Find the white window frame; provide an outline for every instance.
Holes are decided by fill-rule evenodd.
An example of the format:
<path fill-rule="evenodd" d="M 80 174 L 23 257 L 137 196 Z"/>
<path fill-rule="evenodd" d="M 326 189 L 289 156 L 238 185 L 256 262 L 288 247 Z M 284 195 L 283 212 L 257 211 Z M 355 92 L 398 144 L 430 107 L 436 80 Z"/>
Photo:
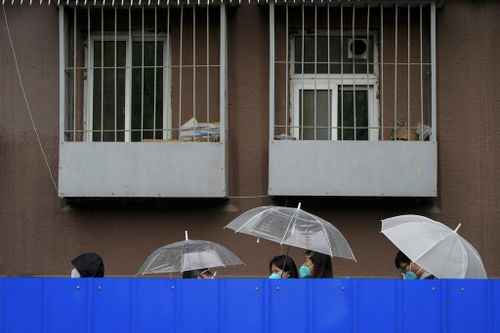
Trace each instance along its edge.
<path fill-rule="evenodd" d="M 331 137 L 331 141 L 336 141 L 337 137 L 338 123 L 337 119 L 339 111 L 337 107 L 339 89 L 347 90 L 366 91 L 368 88 L 368 137 L 370 141 L 374 141 L 379 140 L 379 115 L 380 117 L 378 90 L 379 90 L 378 45 L 378 35 L 375 33 L 369 33 L 373 38 L 373 73 L 321 74 L 316 73 L 298 74 L 295 73 L 295 66 L 301 62 L 295 62 L 295 37 L 302 34 L 299 32 L 293 32 L 289 34 L 290 74 L 290 82 L 289 87 L 290 105 L 292 117 L 292 135 L 298 139 L 300 136 L 300 90 L 331 90 L 331 112 L 330 117 Z M 345 39 L 352 38 L 352 31 L 345 30 L 343 34 Z M 358 39 L 366 38 L 366 33 L 360 32 L 355 32 Z M 319 31 L 315 36 L 322 37 L 326 37 L 327 33 L 323 31 Z M 330 36 L 341 36 L 339 31 L 330 32 Z M 360 60 L 355 64 L 366 65 L 366 61 Z M 314 36 L 314 34 L 306 33 L 305 36 Z M 344 64 L 348 64 L 352 62 L 344 62 Z"/>
<path fill-rule="evenodd" d="M 84 92 L 84 102 L 83 109 L 85 110 L 84 121 L 84 141 L 92 142 L 93 135 L 94 131 L 93 126 L 93 109 L 94 59 L 94 43 L 97 41 L 114 41 L 121 42 L 125 41 L 126 45 L 125 93 L 125 137 L 124 142 L 131 142 L 131 113 L 132 95 L 131 91 L 132 87 L 132 46 L 134 41 L 141 41 L 144 36 L 144 42 L 153 42 L 151 41 L 163 42 L 163 67 L 164 72 L 163 79 L 163 121 L 162 138 L 165 140 L 171 139 L 172 134 L 170 129 L 172 120 L 171 103 L 171 98 L 170 94 L 171 88 L 171 65 L 167 61 L 171 61 L 170 50 L 170 45 L 166 44 L 170 41 L 166 33 L 157 34 L 155 39 L 154 34 L 146 34 L 143 36 L 141 32 L 130 35 L 126 34 L 111 35 L 108 34 L 103 36 L 96 34 L 90 36 L 90 43 L 87 54 L 85 55 L 86 67 L 88 70 L 88 87 Z"/>
<path fill-rule="evenodd" d="M 331 109 L 330 122 L 331 134 L 331 140 L 337 140 L 338 121 L 337 121 L 339 109 L 337 108 L 339 95 L 338 92 L 340 88 L 346 91 L 352 91 L 354 88 L 354 83 L 357 82 L 355 87 L 356 91 L 367 91 L 367 80 L 362 80 L 331 78 L 323 78 L 314 80 L 314 78 L 292 78 L 291 83 L 291 100 L 293 136 L 300 139 L 300 92 L 303 90 L 315 90 L 322 91 L 330 89 L 331 95 L 331 99 L 330 103 Z M 375 93 L 377 82 L 373 79 L 368 80 L 368 111 L 369 141 L 378 140 L 379 132 L 379 108 Z"/>

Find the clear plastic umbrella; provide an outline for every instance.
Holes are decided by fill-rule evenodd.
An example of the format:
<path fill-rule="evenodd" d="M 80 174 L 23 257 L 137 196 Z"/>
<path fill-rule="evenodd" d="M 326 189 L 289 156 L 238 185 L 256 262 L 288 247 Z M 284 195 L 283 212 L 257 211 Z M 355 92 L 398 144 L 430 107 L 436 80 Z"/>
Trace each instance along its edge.
<path fill-rule="evenodd" d="M 382 228 L 381 232 L 387 237 L 410 259 L 418 264 L 432 274 L 439 278 L 487 278 L 486 272 L 479 254 L 474 247 L 457 233 L 460 225 L 454 230 L 441 223 L 425 217 L 417 215 L 402 215 L 382 220 Z"/>
<path fill-rule="evenodd" d="M 202 240 L 192 240 L 188 239 L 187 230 L 185 240 L 166 245 L 155 250 L 146 260 L 138 271 L 137 275 L 154 274 L 177 272 L 182 272 L 199 269 L 207 268 L 231 266 L 245 264 L 236 255 L 223 246 L 213 242 Z"/>
<path fill-rule="evenodd" d="M 223 228 L 229 228 L 239 233 L 243 233 L 276 242 L 282 245 L 286 245 L 298 247 L 311 250 L 333 256 L 340 257 L 356 261 L 353 253 L 347 241 L 337 228 L 330 223 L 314 215 L 300 209 L 300 202 L 298 208 L 283 207 L 277 206 L 263 206 L 252 209 L 244 213 Z"/>

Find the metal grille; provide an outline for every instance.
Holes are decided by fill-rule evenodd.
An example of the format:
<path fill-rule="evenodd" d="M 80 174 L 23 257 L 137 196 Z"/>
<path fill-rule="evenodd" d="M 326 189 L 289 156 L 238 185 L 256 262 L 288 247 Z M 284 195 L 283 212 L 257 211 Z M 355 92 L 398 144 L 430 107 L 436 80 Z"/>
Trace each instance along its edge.
<path fill-rule="evenodd" d="M 398 140 L 418 141 L 435 140 L 435 74 L 435 4 L 420 4 L 370 5 L 317 3 L 296 5 L 287 3 L 274 6 L 270 3 L 270 37 L 271 41 L 270 84 L 271 138 L 278 140 Z"/>
<path fill-rule="evenodd" d="M 64 76 L 64 141 L 115 142 L 180 141 L 211 142 L 220 141 L 221 102 L 219 97 L 221 72 L 220 49 L 220 11 L 218 7 L 200 6 L 163 7 L 145 6 L 122 7 L 88 7 L 80 6 L 64 7 L 63 23 L 66 32 L 64 40 L 65 53 Z"/>

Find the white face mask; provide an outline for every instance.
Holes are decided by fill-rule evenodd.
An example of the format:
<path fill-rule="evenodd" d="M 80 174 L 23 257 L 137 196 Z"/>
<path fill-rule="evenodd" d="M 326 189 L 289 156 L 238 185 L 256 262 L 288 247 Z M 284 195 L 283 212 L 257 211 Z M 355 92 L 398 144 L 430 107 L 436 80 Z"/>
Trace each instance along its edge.
<path fill-rule="evenodd" d="M 71 278 L 79 278 L 81 277 L 79 272 L 75 267 L 71 272 Z"/>

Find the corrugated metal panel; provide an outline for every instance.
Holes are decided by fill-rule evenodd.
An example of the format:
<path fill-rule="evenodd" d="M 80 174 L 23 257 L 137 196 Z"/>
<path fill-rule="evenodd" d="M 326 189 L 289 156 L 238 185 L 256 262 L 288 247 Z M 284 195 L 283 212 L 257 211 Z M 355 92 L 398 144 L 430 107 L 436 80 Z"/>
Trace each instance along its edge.
<path fill-rule="evenodd" d="M 93 0 L 2 0 L 1 5 L 37 5 L 35 4 L 43 5 L 54 5 L 58 6 L 60 5 L 84 7 L 100 7 L 104 6 L 109 7 L 127 7 L 131 6 L 135 7 L 140 6 L 148 7 L 172 6 L 214 6 L 219 6 L 224 3 L 227 4 L 238 4 L 238 0 L 152 0 L 154 1 L 148 0 Z"/>
<path fill-rule="evenodd" d="M 226 279 L 203 280 L 151 279 L 70 279 L 48 278 L 1 278 L 0 283 L 0 333 L 38 332 L 63 333 L 108 332 L 282 332 L 462 332 L 500 332 L 500 280 L 441 280 L 409 281 L 389 279 L 336 279 L 310 280 Z"/>
<path fill-rule="evenodd" d="M 199 5 L 207 6 L 208 5 L 220 5 L 221 3 L 232 4 L 239 4 L 243 2 L 263 4 L 268 4 L 270 0 L 152 0 L 101 0 L 97 1 L 91 0 L 8 0 L 2 0 L 2 5 L 9 4 L 30 4 L 42 4 L 90 6 L 130 6 L 153 6 L 176 5 L 188 6 Z M 399 6 L 404 5 L 437 3 L 441 7 L 445 0 L 406 0 L 402 1 L 394 0 L 310 0 L 288 0 L 288 3 L 298 4 L 303 3 L 309 4 L 314 3 L 329 3 L 338 5 L 342 4 L 346 6 L 352 6 L 353 4 L 357 6 L 376 5 L 384 4 L 385 5 L 393 5 L 398 4 Z M 275 3 L 280 4 L 287 3 L 287 0 L 279 0 Z"/>
<path fill-rule="evenodd" d="M 307 4 L 316 3 L 330 3 L 333 5 L 341 5 L 348 7 L 353 5 L 357 7 L 366 6 L 368 5 L 373 6 L 384 5 L 391 6 L 396 5 L 400 6 L 424 4 L 436 3 L 438 6 L 442 6 L 445 0 L 327 0 L 311 0 L 313 1 L 307 0 L 276 0 L 275 3 L 278 4 L 282 4 L 286 3 L 291 4 L 299 4 L 303 3 Z"/>

